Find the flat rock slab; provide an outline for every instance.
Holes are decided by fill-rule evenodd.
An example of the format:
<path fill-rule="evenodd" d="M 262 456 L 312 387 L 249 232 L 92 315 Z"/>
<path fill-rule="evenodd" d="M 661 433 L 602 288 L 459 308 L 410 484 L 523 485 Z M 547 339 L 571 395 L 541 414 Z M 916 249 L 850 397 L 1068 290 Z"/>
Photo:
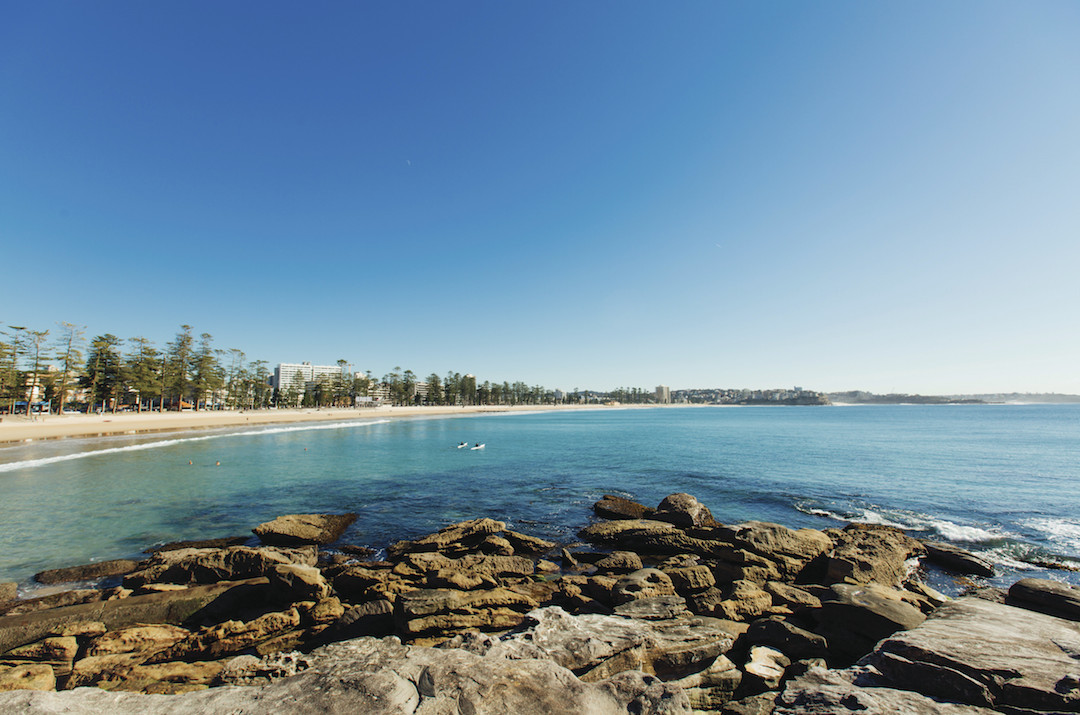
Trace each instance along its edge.
<path fill-rule="evenodd" d="M 53 584 L 95 580 L 108 577 L 126 574 L 136 570 L 140 565 L 138 561 L 126 559 L 118 559 L 58 569 L 46 570 L 35 574 L 34 579 L 38 582 L 44 584 Z"/>
<path fill-rule="evenodd" d="M 311 544 L 324 545 L 338 540 L 344 532 L 357 518 L 356 513 L 338 514 L 299 514 L 280 516 L 272 521 L 263 523 L 252 530 L 264 544 L 278 546 L 291 546 Z"/>
<path fill-rule="evenodd" d="M 947 569 L 957 573 L 989 577 L 994 575 L 993 564 L 982 557 L 948 543 L 933 542 L 923 540 L 927 553 L 927 559 Z"/>
<path fill-rule="evenodd" d="M 557 713 L 690 715 L 688 696 L 678 688 L 638 672 L 625 672 L 592 684 L 580 681 L 572 672 L 547 659 L 506 660 L 500 657 L 485 657 L 455 648 L 439 649 L 404 646 L 395 638 L 361 638 L 320 648 L 309 656 L 313 666 L 293 676 L 264 685 L 217 688 L 168 696 L 85 689 L 62 692 L 0 692 L 0 711 L 42 715 L 60 712 L 73 714 L 109 712 L 117 715 L 269 713 L 340 713 L 440 715 L 454 712 L 490 715 L 509 713 Z"/>
<path fill-rule="evenodd" d="M 1025 708 L 1037 712 L 1080 711 L 1080 624 L 1070 621 L 976 598 L 967 597 L 946 603 L 919 626 L 882 641 L 865 662 L 880 670 L 887 685 L 934 697 L 992 708 Z"/>
<path fill-rule="evenodd" d="M 1026 608 L 1073 620 L 1080 620 L 1080 587 L 1045 579 L 1027 578 L 1014 583 L 1008 591 L 1009 603 Z"/>
<path fill-rule="evenodd" d="M 813 667 L 808 673 L 789 682 L 776 702 L 775 709 L 771 710 L 772 715 L 841 715 L 845 713 L 857 713 L 861 715 L 896 715 L 901 714 L 934 715 L 995 715 L 996 711 L 981 707 L 936 701 L 921 694 L 885 687 L 865 687 L 858 684 L 857 672 L 827 670 Z"/>

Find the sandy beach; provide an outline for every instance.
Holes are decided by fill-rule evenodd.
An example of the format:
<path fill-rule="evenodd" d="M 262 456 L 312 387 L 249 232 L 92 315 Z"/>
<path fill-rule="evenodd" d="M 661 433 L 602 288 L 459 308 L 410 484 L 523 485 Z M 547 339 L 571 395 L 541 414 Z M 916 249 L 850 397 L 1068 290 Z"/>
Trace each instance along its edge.
<path fill-rule="evenodd" d="M 273 409 L 250 411 L 149 412 L 137 413 L 129 412 L 96 414 L 36 415 L 31 418 L 21 415 L 0 415 L 0 445 L 36 440 L 146 433 L 287 423 L 363 419 L 408 418 L 465 415 L 479 413 L 531 412 L 555 410 L 606 409 L 596 405 L 520 405 L 516 406 L 456 406 L 397 407 L 387 406 L 358 409 L 335 408 Z"/>

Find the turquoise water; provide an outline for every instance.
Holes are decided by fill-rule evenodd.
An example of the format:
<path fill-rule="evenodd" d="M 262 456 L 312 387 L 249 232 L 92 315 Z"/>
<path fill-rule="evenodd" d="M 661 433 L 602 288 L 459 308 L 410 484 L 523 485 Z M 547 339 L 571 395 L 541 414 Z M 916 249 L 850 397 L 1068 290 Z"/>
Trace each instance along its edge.
<path fill-rule="evenodd" d="M 41 442 L 0 449 L 0 487 L 3 495 L 0 527 L 0 580 L 27 581 L 38 570 L 135 555 L 158 542 L 246 534 L 253 526 L 283 513 L 353 511 L 361 515 L 345 537 L 348 542 L 381 548 L 391 541 L 422 535 L 454 521 L 482 516 L 504 520 L 519 530 L 569 543 L 591 518 L 591 504 L 604 493 L 618 493 L 651 505 L 676 490 L 695 494 L 724 522 L 758 519 L 823 529 L 853 521 L 896 524 L 920 536 L 952 541 L 985 553 L 1003 568 L 1000 584 L 1033 574 L 1080 583 L 1077 572 L 1036 570 L 1025 559 L 1080 564 L 1080 405 L 894 406 L 838 407 L 718 407 L 479 415 L 458 418 L 377 420 L 160 436 Z M 487 443 L 483 451 L 455 449 L 461 441 Z"/>

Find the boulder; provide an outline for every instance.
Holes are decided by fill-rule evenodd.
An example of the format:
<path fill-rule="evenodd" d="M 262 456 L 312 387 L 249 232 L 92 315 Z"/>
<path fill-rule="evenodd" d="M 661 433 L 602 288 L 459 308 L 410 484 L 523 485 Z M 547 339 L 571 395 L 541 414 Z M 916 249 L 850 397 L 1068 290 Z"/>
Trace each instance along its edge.
<path fill-rule="evenodd" d="M 489 535 L 503 532 L 506 527 L 505 523 L 486 518 L 480 518 L 447 526 L 436 533 L 411 541 L 399 541 L 387 548 L 389 556 L 396 558 L 414 552 L 438 552 L 442 554 L 458 555 L 473 550 Z"/>
<path fill-rule="evenodd" d="M 1080 619 L 1080 587 L 1046 579 L 1026 578 L 1013 584 L 1008 590 L 1008 602 L 1014 605 L 1076 621 Z"/>
<path fill-rule="evenodd" d="M 267 573 L 271 589 L 280 598 L 291 601 L 320 600 L 330 596 L 332 589 L 329 583 L 325 579 L 319 569 L 314 566 L 299 564 L 279 564 Z"/>
<path fill-rule="evenodd" d="M 650 518 L 671 523 L 681 527 L 697 527 L 712 526 L 716 523 L 709 509 L 690 494 L 682 493 L 675 493 L 664 498 Z"/>
<path fill-rule="evenodd" d="M 744 675 L 742 683 L 745 691 L 753 693 L 777 689 L 784 675 L 786 667 L 790 664 L 790 659 L 777 649 L 761 645 L 757 645 L 750 648 L 747 661 L 742 668 Z"/>
<path fill-rule="evenodd" d="M 56 679 L 53 668 L 45 664 L 28 663 L 11 666 L 0 666 L 0 692 L 20 690 L 45 691 L 56 690 Z M 0 710 L 4 710 L 3 701 L 0 698 Z M 18 708 L 12 708 L 7 712 L 18 712 Z"/>
<path fill-rule="evenodd" d="M 262 543 L 273 546 L 325 545 L 337 541 L 351 524 L 357 519 L 357 513 L 345 514 L 299 514 L 280 516 L 271 521 L 260 524 L 252 530 Z"/>
<path fill-rule="evenodd" d="M 898 631 L 914 628 L 923 622 L 926 617 L 920 610 L 903 601 L 901 592 L 874 584 L 862 585 L 834 584 L 828 596 L 822 599 L 822 607 L 814 613 L 817 623 L 816 632 L 826 637 L 833 653 L 854 660 L 868 653 L 876 642 Z"/>
<path fill-rule="evenodd" d="M 163 650 L 190 636 L 190 631 L 175 625 L 165 624 L 140 624 L 109 631 L 94 639 L 85 650 L 85 656 L 97 656 L 134 653 L 152 653 Z"/>
<path fill-rule="evenodd" d="M 722 709 L 722 715 L 772 715 L 776 705 L 775 701 L 777 693 L 772 691 L 744 697 L 738 700 L 725 703 Z"/>
<path fill-rule="evenodd" d="M 676 591 L 681 594 L 686 594 L 703 591 L 715 585 L 715 579 L 711 570 L 706 565 L 696 565 L 663 569 L 671 580 Z"/>
<path fill-rule="evenodd" d="M 784 605 L 796 612 L 806 609 L 815 609 L 821 607 L 821 602 L 818 597 L 803 589 L 781 582 L 769 581 L 764 584 L 763 589 L 771 595 L 774 603 Z"/>
<path fill-rule="evenodd" d="M 725 655 L 719 655 L 705 669 L 682 678 L 669 682 L 682 688 L 690 701 L 691 707 L 699 711 L 718 711 L 730 700 L 742 681 L 742 672 Z"/>
<path fill-rule="evenodd" d="M 841 531 L 828 530 L 836 545 L 828 558 L 827 575 L 832 582 L 876 583 L 888 586 L 898 586 L 908 575 L 907 559 L 925 552 L 925 547 L 918 541 L 906 535 L 899 529 L 882 525 L 850 524 Z"/>
<path fill-rule="evenodd" d="M 233 581 L 268 576 L 278 565 L 287 564 L 316 565 L 316 552 L 314 547 L 296 548 L 250 547 L 240 546 L 223 549 L 182 549 L 155 553 L 145 564 L 143 569 L 129 574 L 124 579 L 124 585 L 129 588 L 136 588 L 151 583 L 206 584 L 227 581 Z"/>
<path fill-rule="evenodd" d="M 748 620 L 763 615 L 772 605 L 772 597 L 752 581 L 744 580 L 739 580 L 732 583 L 730 587 L 724 592 L 724 598 L 712 608 L 711 615 L 731 620 Z"/>
<path fill-rule="evenodd" d="M 897 634 L 881 642 L 865 662 L 880 671 L 885 685 L 939 698 L 1002 710 L 1030 712 L 1080 711 L 1080 679 L 1077 675 L 1080 658 L 1080 624 L 1070 621 L 976 598 L 965 597 L 946 603 L 917 627 Z"/>
<path fill-rule="evenodd" d="M 660 596 L 670 596 L 676 594 L 670 577 L 662 571 L 652 568 L 643 568 L 618 579 L 612 591 L 612 600 L 615 605 L 624 604 L 635 600 Z"/>
<path fill-rule="evenodd" d="M 628 519 L 650 519 L 655 510 L 642 504 L 614 495 L 605 495 L 593 505 L 594 512 L 600 517 L 613 520 Z"/>
<path fill-rule="evenodd" d="M 500 536 L 493 534 L 489 534 L 478 544 L 477 548 L 481 553 L 494 555 L 511 556 L 514 554 L 514 549 L 510 541 Z"/>
<path fill-rule="evenodd" d="M 191 634 L 167 648 L 157 652 L 145 661 L 149 664 L 160 663 L 173 660 L 195 661 L 200 660 L 215 660 L 231 654 L 236 654 L 300 626 L 300 613 L 295 607 L 282 612 L 267 613 L 248 622 L 233 620 L 205 628 Z"/>
<path fill-rule="evenodd" d="M 598 560 L 594 564 L 598 570 L 611 573 L 627 573 L 637 571 L 643 568 L 642 562 L 639 556 L 633 552 L 625 551 L 614 551 L 609 555 Z"/>
<path fill-rule="evenodd" d="M 839 715 L 845 713 L 858 713 L 866 715 L 889 715 L 895 713 L 926 715 L 994 715 L 994 711 L 979 707 L 959 704 L 940 702 L 920 694 L 869 683 L 865 685 L 860 684 L 861 672 L 856 670 L 841 671 L 812 668 L 805 674 L 787 682 L 783 691 L 776 699 L 775 709 L 762 711 L 774 715 Z"/>
<path fill-rule="evenodd" d="M 471 591 L 458 591 L 446 589 L 422 589 L 402 595 L 395 604 L 395 622 L 399 633 L 410 639 L 422 638 L 444 638 L 466 629 L 503 630 L 519 625 L 524 619 L 524 613 L 539 606 L 537 602 L 523 594 L 503 588 Z"/>
<path fill-rule="evenodd" d="M 79 649 L 78 640 L 72 636 L 54 636 L 7 651 L 0 659 L 6 665 L 18 665 L 36 663 L 47 665 L 52 667 L 57 678 L 64 677 L 71 672 L 73 662 Z"/>
<path fill-rule="evenodd" d="M 765 645 L 777 649 L 793 661 L 808 658 L 826 657 L 828 645 L 826 639 L 822 636 L 799 627 L 778 616 L 773 616 L 752 622 L 745 636 L 747 643 L 754 645 Z"/>
<path fill-rule="evenodd" d="M 0 603 L 16 600 L 18 595 L 17 582 L 0 582 Z"/>
<path fill-rule="evenodd" d="M 926 549 L 926 559 L 952 572 L 989 577 L 994 575 L 993 563 L 979 556 L 951 544 L 922 540 L 923 545 Z"/>
<path fill-rule="evenodd" d="M 783 564 L 789 560 L 794 562 L 793 568 L 800 570 L 810 561 L 833 548 L 834 542 L 826 533 L 812 529 L 800 529 L 796 530 L 774 523 L 755 521 L 750 521 L 737 525 L 717 530 L 717 535 L 729 533 L 726 539 L 736 546 L 759 554 Z M 793 577 L 798 574 L 788 573 Z"/>
<path fill-rule="evenodd" d="M 687 608 L 685 600 L 681 596 L 675 595 L 657 596 L 639 599 L 616 606 L 614 610 L 615 615 L 627 618 L 642 620 L 667 620 L 690 617 L 692 615 Z"/>
<path fill-rule="evenodd" d="M 64 568 L 41 571 L 34 575 L 34 579 L 38 582 L 44 584 L 52 584 L 85 581 L 92 581 L 108 577 L 126 574 L 136 570 L 141 562 L 127 559 L 118 559 Z"/>
<path fill-rule="evenodd" d="M 556 543 L 539 538 L 519 533 L 505 528 L 502 533 L 504 538 L 511 544 L 515 553 L 526 554 L 537 556 L 547 553 L 556 547 Z"/>

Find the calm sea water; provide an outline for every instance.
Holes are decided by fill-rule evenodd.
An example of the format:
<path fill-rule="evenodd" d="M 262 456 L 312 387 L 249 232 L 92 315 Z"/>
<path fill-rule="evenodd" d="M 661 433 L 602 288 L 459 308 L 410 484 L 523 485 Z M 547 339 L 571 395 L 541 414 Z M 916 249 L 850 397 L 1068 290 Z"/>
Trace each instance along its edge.
<path fill-rule="evenodd" d="M 717 407 L 484 415 L 444 419 L 377 420 L 160 436 L 43 442 L 0 449 L 0 581 L 17 580 L 28 593 L 30 576 L 39 570 L 136 555 L 149 546 L 169 541 L 246 534 L 257 524 L 284 513 L 356 511 L 360 516 L 345 540 L 380 548 L 397 539 L 415 537 L 455 521 L 482 516 L 505 520 L 518 530 L 568 543 L 591 518 L 591 504 L 605 493 L 617 493 L 653 506 L 670 492 L 687 491 L 702 500 L 723 523 L 755 519 L 823 529 L 855 521 L 898 525 L 919 536 L 952 541 L 986 554 L 1001 566 L 1000 585 L 1031 574 L 1080 583 L 1080 573 L 1032 567 L 1029 558 L 1080 567 L 1080 405 L 895 406 L 839 407 Z M 484 451 L 455 449 L 461 441 L 486 443 Z"/>

